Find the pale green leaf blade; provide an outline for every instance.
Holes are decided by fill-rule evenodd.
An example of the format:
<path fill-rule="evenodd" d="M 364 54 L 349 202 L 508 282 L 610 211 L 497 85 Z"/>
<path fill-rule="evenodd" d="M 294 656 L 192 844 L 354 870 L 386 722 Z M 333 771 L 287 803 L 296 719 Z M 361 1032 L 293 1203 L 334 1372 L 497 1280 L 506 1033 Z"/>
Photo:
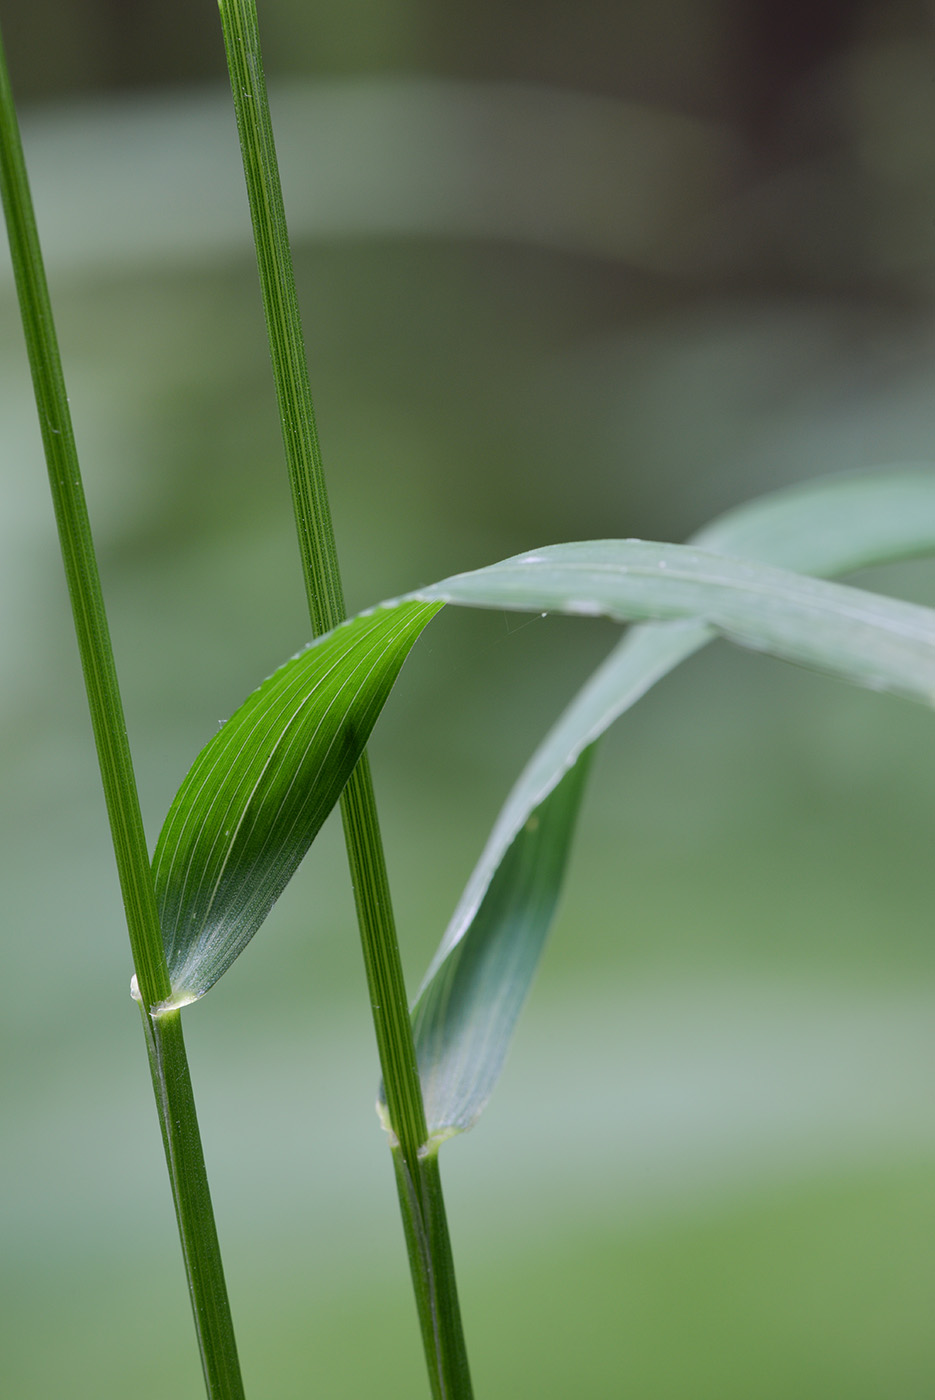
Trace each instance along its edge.
<path fill-rule="evenodd" d="M 420 996 L 450 952 L 469 929 L 494 874 L 514 838 L 565 775 L 588 751 L 614 720 L 646 693 L 651 686 L 715 635 L 714 630 L 694 621 L 644 625 L 629 632 L 590 676 L 531 757 L 504 804 L 422 984 Z"/>
<path fill-rule="evenodd" d="M 522 554 L 485 569 L 455 576 L 410 596 L 462 605 L 526 611 L 554 611 L 583 616 L 604 615 L 622 621 L 698 618 L 734 643 L 874 689 L 889 691 L 927 704 L 935 697 L 935 612 L 930 609 L 743 559 L 683 546 L 644 541 L 601 540 L 557 545 Z"/>
<path fill-rule="evenodd" d="M 713 551 L 745 556 L 823 577 L 935 550 L 935 472 L 917 469 L 851 474 L 810 482 L 759 498 L 724 514 L 694 536 L 691 542 Z M 705 622 L 687 621 L 642 624 L 632 627 L 583 686 L 536 751 L 507 798 L 427 976 L 428 981 L 448 949 L 464 933 L 505 850 L 531 814 L 588 745 L 670 671 L 716 635 Z"/>
<path fill-rule="evenodd" d="M 174 799 L 158 842 L 152 867 L 172 989 L 172 1006 L 198 999 L 222 975 L 248 943 L 293 874 L 353 770 L 409 649 L 441 603 L 406 600 L 359 616 L 315 642 L 266 680 L 202 750 Z"/>
<path fill-rule="evenodd" d="M 886 562 L 932 551 L 935 546 L 935 471 L 922 465 L 847 473 L 803 483 L 754 499 L 727 512 L 696 532 L 688 542 L 704 549 L 750 558 L 797 572 L 827 577 Z"/>
<path fill-rule="evenodd" d="M 471 1126 L 486 1104 L 502 1067 L 509 1039 L 532 980 L 557 903 L 586 778 L 587 762 L 584 758 L 570 769 L 515 837 L 492 876 L 469 933 L 447 955 L 421 995 L 412 1017 L 428 1127 L 433 1145 Z"/>
<path fill-rule="evenodd" d="M 527 824 L 535 823 L 540 841 L 548 841 L 550 823 L 557 822 L 564 840 L 553 845 L 553 856 L 561 865 L 547 871 L 548 884 L 557 894 L 570 845 L 567 806 L 551 802 L 557 785 L 573 788 L 576 812 L 583 785 L 573 775 L 586 767 L 594 740 L 660 678 L 716 635 L 714 629 L 696 620 L 644 624 L 632 629 L 583 687 L 533 755 L 505 802 L 424 980 L 413 1015 L 430 1132 L 438 1141 L 471 1125 L 482 1110 L 502 1068 L 514 1027 L 537 965 L 556 901 L 537 904 L 540 920 L 527 931 L 513 904 L 511 919 L 497 918 L 516 847 L 530 843 Z M 742 554 L 820 575 L 845 571 L 935 549 L 935 473 L 917 469 L 831 478 L 787 489 L 737 508 L 706 527 L 693 540 L 709 549 Z M 512 984 L 487 998 L 474 968 L 480 962 L 504 965 L 512 955 Z M 531 944 L 521 955 L 498 946 L 519 936 Z M 527 892 L 536 908 L 536 892 Z"/>

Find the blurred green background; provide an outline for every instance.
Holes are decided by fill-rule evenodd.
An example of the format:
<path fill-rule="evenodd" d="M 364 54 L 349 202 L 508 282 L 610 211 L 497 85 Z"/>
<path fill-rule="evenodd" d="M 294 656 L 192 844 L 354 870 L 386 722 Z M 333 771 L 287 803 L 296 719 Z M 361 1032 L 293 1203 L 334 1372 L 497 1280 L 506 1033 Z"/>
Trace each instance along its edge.
<path fill-rule="evenodd" d="M 853 467 L 935 459 L 935 57 L 926 6 L 908 0 L 467 2 L 264 0 L 261 13 L 322 436 L 351 607 L 552 540 L 613 535 L 679 539 L 730 504 L 794 480 Z M 500 1088 L 479 1127 L 442 1153 L 477 1395 L 685 1400 L 920 1400 L 933 1392 L 935 960 L 930 926 L 933 735 L 927 712 L 716 647 L 662 685 L 610 734 L 598 762 L 559 922 Z M 25 134 L 149 832 L 153 836 L 193 754 L 259 679 L 306 641 L 307 630 L 215 7 L 170 0 L 1 0 Z M 4 924 L 1 1374 L 7 1396 L 197 1400 L 201 1384 L 137 1014 L 127 995 L 129 963 L 7 264 L 0 269 L 0 719 Z M 372 1108 L 377 1072 L 339 834 L 330 825 L 254 945 L 185 1023 L 250 1397 L 417 1397 L 425 1387 L 389 1164 Z M 459 614 L 435 621 L 405 671 L 371 746 L 408 974 L 415 988 L 511 780 L 553 717 L 616 634 L 598 622 Z M 868 575 L 866 583 L 935 604 L 935 567 L 922 563 Z"/>

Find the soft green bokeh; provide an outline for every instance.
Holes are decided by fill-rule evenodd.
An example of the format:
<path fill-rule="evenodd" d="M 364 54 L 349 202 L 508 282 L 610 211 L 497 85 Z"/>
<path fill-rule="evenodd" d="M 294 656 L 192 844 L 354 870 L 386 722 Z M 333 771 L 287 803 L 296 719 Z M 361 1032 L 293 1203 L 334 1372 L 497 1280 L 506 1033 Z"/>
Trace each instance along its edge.
<path fill-rule="evenodd" d="M 502 1084 L 477 1130 L 441 1154 L 478 1396 L 923 1400 L 935 1375 L 931 1327 L 934 1134 L 930 1089 L 935 981 L 931 919 L 932 720 L 924 711 L 715 646 L 666 682 L 607 738 L 589 796 L 563 910 Z M 925 162 L 874 92 L 924 93 L 918 52 L 863 39 L 823 87 L 848 112 L 853 204 L 872 213 L 838 258 L 815 244 L 823 225 L 803 167 L 731 204 L 714 179 L 693 189 L 698 223 L 641 244 L 615 215 L 593 237 L 627 236 L 619 260 L 573 244 L 575 221 L 547 222 L 535 200 L 537 162 L 485 184 L 490 147 L 465 138 L 481 188 L 507 191 L 469 242 L 455 237 L 467 176 L 390 237 L 374 185 L 299 236 L 298 273 L 349 603 L 354 607 L 555 539 L 616 535 L 679 539 L 736 500 L 818 472 L 935 456 Z M 199 1396 L 201 1385 L 109 850 L 9 284 L 3 283 L 0 355 L 0 855 L 5 955 L 2 1196 L 4 1389 L 16 1399 Z M 260 678 L 307 639 L 304 606 L 255 284 L 245 236 L 211 253 L 196 199 L 170 196 L 174 151 L 165 150 L 172 247 L 147 214 L 153 248 L 118 261 L 78 200 L 53 220 L 52 286 L 148 825 L 153 837 L 194 753 Z M 417 1396 L 425 1383 L 389 1164 L 373 1110 L 377 1072 L 338 831 L 329 827 L 252 947 L 185 1023 L 250 1396 Z M 602 622 L 453 614 L 434 623 L 406 668 L 372 744 L 409 984 L 416 986 L 510 781 L 560 707 L 618 634 Z M 178 111 L 177 156 L 195 167 L 224 97 L 189 103 L 115 106 L 104 114 L 129 181 L 138 135 Z M 866 576 L 864 584 L 935 603 L 935 567 L 924 563 Z M 74 153 L 84 117 L 36 113 L 33 144 Z M 354 84 L 343 100 L 387 135 L 387 99 Z M 702 126 L 700 147 L 657 125 L 664 152 L 730 150 Z M 474 131 L 458 91 L 438 141 Z M 158 1375 L 137 1363 L 157 1324 L 166 1351 Z M 778 240 L 793 291 L 760 274 Z M 78 144 L 92 179 L 109 151 Z M 495 105 L 501 133 L 523 107 Z M 599 130 L 630 129 L 616 106 Z M 746 286 L 726 275 L 736 261 L 752 271 Z M 114 209 L 127 186 L 110 174 Z"/>

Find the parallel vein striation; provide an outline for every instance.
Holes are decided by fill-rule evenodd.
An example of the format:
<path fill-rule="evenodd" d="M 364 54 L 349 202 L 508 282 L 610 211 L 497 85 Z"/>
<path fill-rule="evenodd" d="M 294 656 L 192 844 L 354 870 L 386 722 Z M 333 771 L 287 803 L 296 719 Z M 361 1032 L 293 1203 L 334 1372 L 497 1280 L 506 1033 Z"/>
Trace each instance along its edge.
<path fill-rule="evenodd" d="M 441 604 L 409 601 L 390 610 L 376 610 L 336 629 L 295 657 L 259 687 L 200 753 L 171 806 L 154 856 L 154 877 L 172 988 L 172 1006 L 199 998 L 228 968 L 256 932 L 297 867 L 345 785 L 414 639 Z"/>

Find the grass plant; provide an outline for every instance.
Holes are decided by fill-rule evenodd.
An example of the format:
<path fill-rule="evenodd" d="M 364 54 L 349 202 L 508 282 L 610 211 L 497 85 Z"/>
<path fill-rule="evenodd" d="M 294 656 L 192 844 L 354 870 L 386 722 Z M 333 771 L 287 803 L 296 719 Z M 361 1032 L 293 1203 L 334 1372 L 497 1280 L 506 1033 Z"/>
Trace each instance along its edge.
<path fill-rule="evenodd" d="M 442 1400 L 465 1400 L 472 1392 L 438 1163 L 440 1145 L 475 1124 L 494 1089 L 558 903 L 594 748 L 604 731 L 670 670 L 716 637 L 870 688 L 935 704 L 935 610 L 831 581 L 834 575 L 935 549 L 935 473 L 920 469 L 855 474 L 796 487 L 731 511 L 683 545 L 622 539 L 553 544 L 416 589 L 347 619 L 308 376 L 253 0 L 222 0 L 220 5 L 313 640 L 255 690 L 201 751 L 173 800 L 149 862 L 54 327 L 5 62 L 0 51 L 0 182 L 62 549 L 127 919 L 142 1019 L 209 1398 L 244 1395 L 182 1034 L 181 1015 L 224 975 L 261 926 L 336 804 L 340 803 L 382 1076 L 377 1105 L 389 1139 L 431 1392 Z M 550 728 L 508 797 L 409 1011 L 365 746 L 407 655 L 429 622 L 446 606 L 605 617 L 634 625 Z"/>

